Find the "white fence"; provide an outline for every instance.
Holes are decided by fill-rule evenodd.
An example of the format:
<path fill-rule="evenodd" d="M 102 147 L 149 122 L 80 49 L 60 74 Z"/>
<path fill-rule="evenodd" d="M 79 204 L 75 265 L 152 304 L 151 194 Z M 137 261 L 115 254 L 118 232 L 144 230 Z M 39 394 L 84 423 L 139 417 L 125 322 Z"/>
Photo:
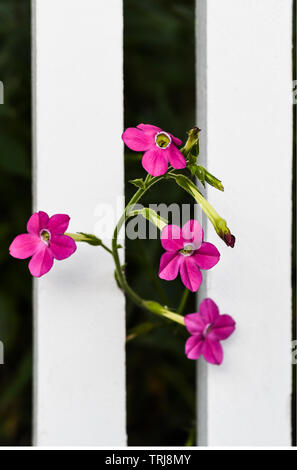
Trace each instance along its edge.
<path fill-rule="evenodd" d="M 34 22 L 35 66 L 35 209 L 47 208 L 50 213 L 66 212 L 71 215 L 71 231 L 94 232 L 95 208 L 101 202 L 116 203 L 117 197 L 124 194 L 121 132 L 123 127 L 122 64 L 122 1 L 97 2 L 99 0 L 36 0 L 34 8 L 35 18 Z M 35 322 L 35 442 L 40 445 L 124 445 L 125 441 L 125 304 L 122 294 L 115 288 L 112 262 L 103 250 L 80 245 L 77 254 L 36 284 Z M 115 169 L 112 175 L 108 168 L 112 158 Z"/>
<path fill-rule="evenodd" d="M 201 425 L 203 431 L 201 439 L 209 445 L 290 445 L 291 355 L 291 221 L 292 139 L 292 2 L 288 0 L 200 0 L 198 4 L 198 121 L 201 115 L 207 129 L 206 150 L 208 168 L 222 175 L 226 196 L 222 205 L 222 198 L 213 191 L 209 192 L 209 199 L 217 208 L 221 207 L 237 239 L 236 247 L 231 252 L 227 247 L 222 249 L 222 262 L 207 276 L 207 294 L 218 301 L 220 306 L 237 319 L 237 330 L 229 342 L 224 368 L 208 368 L 201 386 L 208 388 L 199 407 L 206 410 Z M 209 228 L 208 239 L 212 239 L 213 231 Z"/>
<path fill-rule="evenodd" d="M 198 427 L 199 443 L 209 445 L 290 445 L 291 345 L 291 298 L 290 275 L 291 227 L 292 100 L 291 54 L 292 0 L 197 0 L 197 59 L 198 123 L 204 130 L 202 150 L 210 170 L 223 177 L 226 195 L 224 199 L 214 191 L 209 191 L 209 198 L 229 221 L 238 243 L 234 249 L 223 248 L 222 261 L 214 272 L 208 273 L 206 293 L 237 320 L 237 332 L 230 338 L 223 368 L 200 366 L 198 377 Z M 71 215 L 71 231 L 83 230 L 92 232 L 95 224 L 95 207 L 100 202 L 115 203 L 124 193 L 121 133 L 123 126 L 122 39 L 122 0 L 34 0 L 33 7 L 34 82 L 35 208 L 53 213 L 64 211 Z M 35 367 L 34 432 L 36 445 L 125 445 L 125 306 L 122 294 L 114 288 L 112 260 L 104 252 L 81 245 L 78 253 L 35 284 Z M 107 169 L 111 158 L 115 169 L 112 177 Z M 209 242 L 214 237 L 211 226 L 208 232 Z"/>

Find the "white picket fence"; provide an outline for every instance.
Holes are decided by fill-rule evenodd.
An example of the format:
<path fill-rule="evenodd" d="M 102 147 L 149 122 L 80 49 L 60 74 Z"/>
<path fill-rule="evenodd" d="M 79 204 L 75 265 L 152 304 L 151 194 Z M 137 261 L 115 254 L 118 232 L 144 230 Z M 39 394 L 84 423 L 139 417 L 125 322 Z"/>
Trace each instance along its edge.
<path fill-rule="evenodd" d="M 237 331 L 228 341 L 223 368 L 199 364 L 197 390 L 199 443 L 211 446 L 232 445 L 290 445 L 291 422 L 290 409 L 291 381 L 291 288 L 290 281 L 291 230 L 292 98 L 291 56 L 292 0 L 197 0 L 197 123 L 203 128 L 202 151 L 209 169 L 223 177 L 225 196 L 209 190 L 209 199 L 228 221 L 238 241 L 234 249 L 221 247 L 222 260 L 217 269 L 208 273 L 206 293 L 237 320 Z M 33 60 L 35 171 L 34 208 L 54 213 L 65 211 L 71 215 L 71 231 L 94 231 L 96 207 L 101 202 L 113 204 L 123 195 L 123 97 L 122 0 L 34 0 L 33 5 Z M 114 286 L 112 260 L 105 252 L 80 245 L 78 253 L 35 284 L 34 419 L 34 441 L 36 445 L 122 446 L 126 444 L 125 412 L 125 303 L 121 293 Z M 208 240 L 217 242 L 213 229 L 209 227 Z M 111 163 L 115 171 L 108 171 Z"/>

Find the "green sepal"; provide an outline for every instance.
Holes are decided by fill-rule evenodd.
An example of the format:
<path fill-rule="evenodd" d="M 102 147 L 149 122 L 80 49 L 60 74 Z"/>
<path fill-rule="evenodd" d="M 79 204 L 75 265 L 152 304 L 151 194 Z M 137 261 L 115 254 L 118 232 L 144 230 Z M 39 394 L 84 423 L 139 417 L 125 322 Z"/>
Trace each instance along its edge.
<path fill-rule="evenodd" d="M 206 177 L 205 170 L 203 167 L 196 165 L 190 165 L 189 167 L 189 171 L 190 169 L 192 175 L 197 177 L 204 187 L 205 187 L 205 183 Z"/>
<path fill-rule="evenodd" d="M 188 131 L 188 137 L 187 141 L 185 145 L 182 149 L 180 149 L 181 153 L 185 156 L 188 161 L 190 165 L 195 164 L 200 151 L 199 140 L 199 136 L 200 130 L 198 127 L 194 127 Z"/>
<path fill-rule="evenodd" d="M 145 189 L 145 184 L 144 180 L 139 178 L 140 179 L 129 180 L 130 183 L 137 187 L 141 189 Z"/>
<path fill-rule="evenodd" d="M 224 191 L 224 187 L 221 181 L 209 172 L 203 167 L 199 165 L 190 165 L 189 168 L 192 174 L 196 176 L 205 188 L 205 185 L 206 182 L 210 185 L 221 191 Z"/>
<path fill-rule="evenodd" d="M 199 157 L 200 151 L 199 136 L 198 134 L 198 139 L 197 141 L 192 148 L 191 152 L 192 156 L 196 157 L 197 159 L 198 155 Z"/>

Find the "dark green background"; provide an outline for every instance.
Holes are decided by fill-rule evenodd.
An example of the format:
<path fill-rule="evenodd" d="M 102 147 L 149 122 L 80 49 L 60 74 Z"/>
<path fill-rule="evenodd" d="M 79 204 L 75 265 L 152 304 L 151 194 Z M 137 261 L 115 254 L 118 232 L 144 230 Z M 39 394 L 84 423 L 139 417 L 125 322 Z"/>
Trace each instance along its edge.
<path fill-rule="evenodd" d="M 26 223 L 31 212 L 31 108 L 30 9 L 30 0 L 0 0 L 0 79 L 4 84 L 5 105 L 0 105 L 0 262 L 0 336 L 5 348 L 5 365 L 0 366 L 0 445 L 23 445 L 31 443 L 31 375 L 32 327 L 32 281 L 27 268 L 27 263 L 8 257 L 8 247 L 15 235 L 25 231 Z"/>
<path fill-rule="evenodd" d="M 134 126 L 141 122 L 154 124 L 172 133 L 182 139 L 186 139 L 186 131 L 195 125 L 195 69 L 194 24 L 195 19 L 194 0 L 152 0 L 141 2 L 134 0 L 124 0 L 124 67 L 125 127 Z M 130 445 L 184 445 L 188 439 L 193 442 L 195 411 L 195 363 L 186 359 L 184 353 L 185 335 L 181 334 L 182 329 L 158 321 L 159 326 L 146 335 L 137 338 L 127 344 L 127 393 L 128 437 Z M 135 290 L 145 298 L 151 298 L 162 302 L 171 307 L 177 307 L 183 288 L 180 279 L 169 283 L 162 280 L 157 288 L 159 262 L 162 251 L 159 240 L 127 240 L 126 246 L 127 276 Z M 157 186 L 144 198 L 143 203 L 191 203 L 172 181 Z M 129 199 L 135 189 L 128 181 L 144 175 L 140 161 L 141 155 L 127 149 L 125 154 L 126 184 L 126 198 Z M 157 322 L 150 314 L 141 311 L 128 301 L 127 306 L 127 331 L 142 321 Z M 186 307 L 194 311 L 194 305 L 192 297 Z"/>

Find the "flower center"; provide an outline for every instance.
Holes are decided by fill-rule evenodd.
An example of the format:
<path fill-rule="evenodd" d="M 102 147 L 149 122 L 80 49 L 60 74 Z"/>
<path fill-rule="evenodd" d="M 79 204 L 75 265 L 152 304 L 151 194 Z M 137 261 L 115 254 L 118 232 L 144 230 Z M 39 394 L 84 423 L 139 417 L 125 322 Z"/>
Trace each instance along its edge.
<path fill-rule="evenodd" d="M 155 142 L 158 147 L 162 149 L 166 149 L 171 143 L 171 139 L 170 135 L 163 131 L 155 135 Z"/>
<path fill-rule="evenodd" d="M 210 332 L 212 328 L 212 323 L 208 323 L 205 327 L 203 331 L 203 337 L 206 337 Z"/>
<path fill-rule="evenodd" d="M 195 251 L 193 246 L 190 244 L 186 244 L 182 250 L 180 250 L 181 254 L 183 254 L 185 256 L 191 256 L 194 252 Z"/>
<path fill-rule="evenodd" d="M 46 229 L 42 229 L 40 232 L 40 237 L 43 242 L 47 245 L 49 245 L 50 239 L 51 239 L 51 235 L 49 231 Z"/>

